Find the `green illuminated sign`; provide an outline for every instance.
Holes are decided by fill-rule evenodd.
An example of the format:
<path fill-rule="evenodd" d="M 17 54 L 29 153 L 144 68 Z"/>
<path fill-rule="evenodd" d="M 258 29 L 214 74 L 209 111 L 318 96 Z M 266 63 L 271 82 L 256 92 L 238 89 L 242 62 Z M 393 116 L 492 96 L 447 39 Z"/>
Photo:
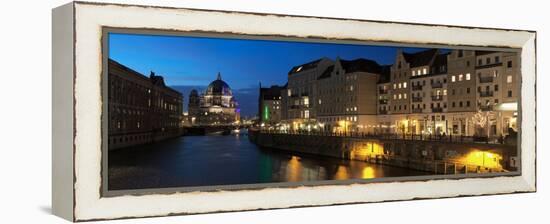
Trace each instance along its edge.
<path fill-rule="evenodd" d="M 269 107 L 268 106 L 264 106 L 264 120 L 268 120 L 269 118 Z"/>

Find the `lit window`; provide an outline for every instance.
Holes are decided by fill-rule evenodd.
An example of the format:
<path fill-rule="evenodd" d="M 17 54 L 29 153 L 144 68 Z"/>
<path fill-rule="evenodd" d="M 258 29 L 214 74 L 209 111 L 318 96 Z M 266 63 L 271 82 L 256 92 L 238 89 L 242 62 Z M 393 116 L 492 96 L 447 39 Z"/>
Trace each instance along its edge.
<path fill-rule="evenodd" d="M 309 110 L 305 110 L 304 113 L 304 118 L 309 118 Z"/>
<path fill-rule="evenodd" d="M 350 91 L 353 91 L 353 86 L 350 86 Z"/>
<path fill-rule="evenodd" d="M 400 99 L 402 99 L 402 94 L 399 94 L 398 97 Z"/>
<path fill-rule="evenodd" d="M 404 96 L 404 99 L 407 99 L 407 94 L 405 92 L 403 96 Z"/>
<path fill-rule="evenodd" d="M 463 80 L 463 74 L 460 74 L 458 80 L 461 81 Z"/>
<path fill-rule="evenodd" d="M 353 117 L 354 121 L 357 121 L 357 116 L 355 116 Z"/>
<path fill-rule="evenodd" d="M 287 94 L 288 92 L 288 96 L 291 96 L 292 92 L 291 89 L 288 89 Z"/>
<path fill-rule="evenodd" d="M 319 104 L 322 104 L 322 100 L 320 98 L 318 101 Z"/>
<path fill-rule="evenodd" d="M 427 74 L 427 69 L 425 68 L 424 67 L 423 72 L 424 75 Z"/>
<path fill-rule="evenodd" d="M 403 84 L 403 88 L 407 88 L 407 82 L 404 82 Z"/>
<path fill-rule="evenodd" d="M 394 93 L 393 98 L 394 99 L 396 99 L 396 95 Z"/>
<path fill-rule="evenodd" d="M 416 74 L 417 73 L 413 70 L 412 72 L 412 76 L 415 76 Z"/>
<path fill-rule="evenodd" d="M 309 98 L 308 97 L 304 97 L 303 102 L 304 105 L 309 105 Z"/>
<path fill-rule="evenodd" d="M 357 111 L 357 107 L 354 107 L 354 111 Z"/>
<path fill-rule="evenodd" d="M 393 87 L 393 89 L 396 89 L 396 84 L 394 82 Z"/>
<path fill-rule="evenodd" d="M 399 83 L 398 86 L 399 89 L 401 89 L 401 83 Z"/>
<path fill-rule="evenodd" d="M 443 95 L 446 96 L 447 94 L 447 90 L 445 88 L 443 91 Z"/>
<path fill-rule="evenodd" d="M 470 80 L 471 78 L 471 77 L 470 73 L 467 73 L 466 76 L 466 80 Z"/>
<path fill-rule="evenodd" d="M 456 81 L 456 76 L 453 75 L 451 78 L 451 81 L 454 82 Z"/>
<path fill-rule="evenodd" d="M 507 83 L 512 83 L 512 75 L 508 75 L 507 78 Z"/>

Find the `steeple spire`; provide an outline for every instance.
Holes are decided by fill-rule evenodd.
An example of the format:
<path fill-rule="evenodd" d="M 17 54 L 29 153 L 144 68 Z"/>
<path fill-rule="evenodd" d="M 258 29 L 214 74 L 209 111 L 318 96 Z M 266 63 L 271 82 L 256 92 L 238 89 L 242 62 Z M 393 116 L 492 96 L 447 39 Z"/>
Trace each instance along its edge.
<path fill-rule="evenodd" d="M 217 75 L 217 80 L 221 80 L 222 78 L 221 79 L 221 74 L 219 71 Z"/>

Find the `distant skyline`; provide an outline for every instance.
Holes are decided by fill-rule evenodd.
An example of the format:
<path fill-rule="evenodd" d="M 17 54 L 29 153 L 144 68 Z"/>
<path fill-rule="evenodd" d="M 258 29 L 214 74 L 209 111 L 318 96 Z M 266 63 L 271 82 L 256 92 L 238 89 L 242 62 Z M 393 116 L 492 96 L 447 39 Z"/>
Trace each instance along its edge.
<path fill-rule="evenodd" d="M 347 60 L 359 58 L 365 58 L 377 61 L 381 65 L 390 64 L 394 62 L 398 47 L 321 43 L 234 39 L 156 35 L 128 34 L 109 33 L 109 57 L 130 68 L 145 75 L 153 71 L 158 75 L 163 76 L 166 84 L 180 91 L 185 96 L 184 111 L 186 111 L 190 87 L 203 88 L 216 78 L 217 72 L 221 73 L 223 79 L 241 99 L 237 98 L 241 106 L 241 111 L 244 116 L 252 116 L 256 114 L 258 92 L 250 90 L 258 87 L 260 82 L 266 87 L 273 85 L 284 85 L 287 81 L 288 71 L 294 66 L 302 64 L 324 57 L 334 60 L 337 57 Z M 426 48 L 401 48 L 406 52 L 417 52 Z"/>

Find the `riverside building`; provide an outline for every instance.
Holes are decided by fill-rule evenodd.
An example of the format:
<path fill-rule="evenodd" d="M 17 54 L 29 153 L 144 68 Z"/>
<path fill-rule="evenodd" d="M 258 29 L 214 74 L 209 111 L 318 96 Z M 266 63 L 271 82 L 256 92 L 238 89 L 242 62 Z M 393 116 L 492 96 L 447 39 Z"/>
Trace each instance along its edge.
<path fill-rule="evenodd" d="M 260 115 L 260 119 L 261 123 L 274 125 L 281 122 L 281 116 L 282 106 L 281 102 L 282 100 L 281 93 L 285 87 L 277 86 L 272 86 L 268 88 L 262 88 L 260 84 L 259 106 L 258 111 Z"/>
<path fill-rule="evenodd" d="M 182 118 L 183 97 L 181 93 L 165 85 L 163 77 L 159 76 L 152 72 L 149 77 L 143 75 L 109 58 L 108 63 L 108 142 L 109 150 L 154 142 L 169 138 L 178 136 L 182 134 L 181 122 Z"/>
<path fill-rule="evenodd" d="M 519 66 L 519 55 L 514 52 L 430 49 L 414 53 L 408 53 L 398 50 L 394 64 L 385 66 L 368 59 L 345 60 L 338 58 L 334 60 L 324 58 L 292 68 L 288 75 L 288 84 L 287 89 L 282 90 L 282 101 L 281 122 L 285 128 L 296 130 L 319 130 L 337 132 L 395 133 L 409 135 L 445 135 L 482 136 L 494 139 L 516 134 L 517 130 L 516 120 L 520 73 Z"/>

